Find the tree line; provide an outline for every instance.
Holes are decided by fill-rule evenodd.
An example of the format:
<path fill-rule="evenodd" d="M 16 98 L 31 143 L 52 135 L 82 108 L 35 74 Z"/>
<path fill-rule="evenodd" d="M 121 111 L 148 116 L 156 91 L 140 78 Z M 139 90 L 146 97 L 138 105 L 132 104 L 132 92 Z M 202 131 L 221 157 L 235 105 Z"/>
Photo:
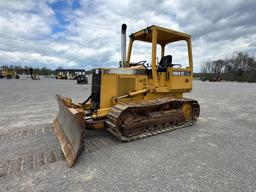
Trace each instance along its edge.
<path fill-rule="evenodd" d="M 207 76 L 208 78 L 215 77 L 219 77 L 224 80 L 231 81 L 239 81 L 256 82 L 256 62 L 255 58 L 251 56 L 246 52 L 235 52 L 231 57 L 223 59 L 213 60 L 214 61 L 209 60 L 201 65 L 201 77 L 203 76 Z"/>
<path fill-rule="evenodd" d="M 0 69 L 7 69 L 12 71 L 16 71 L 17 74 L 23 74 L 30 75 L 30 70 L 32 69 L 34 74 L 43 75 L 47 75 L 45 76 L 52 75 L 56 75 L 56 70 L 52 70 L 48 68 L 44 67 L 40 68 L 39 67 L 35 68 L 33 68 L 29 66 L 23 66 L 25 67 L 18 65 L 2 65 L 1 67 L 0 65 Z M 92 72 L 92 70 L 87 70 L 86 72 L 87 74 L 91 74 Z M 58 68 L 56 69 L 63 69 L 60 67 Z"/>

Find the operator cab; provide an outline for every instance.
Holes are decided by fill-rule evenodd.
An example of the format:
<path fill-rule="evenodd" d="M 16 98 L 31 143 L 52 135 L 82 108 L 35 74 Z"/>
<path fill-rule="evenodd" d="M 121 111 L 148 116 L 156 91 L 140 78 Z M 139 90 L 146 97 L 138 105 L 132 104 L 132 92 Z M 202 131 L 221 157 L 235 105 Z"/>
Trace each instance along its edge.
<path fill-rule="evenodd" d="M 191 36 L 185 33 L 180 32 L 160 27 L 153 25 L 137 32 L 130 34 L 130 41 L 128 49 L 127 60 L 126 59 L 127 66 L 143 65 L 144 67 L 151 65 L 152 70 L 158 72 L 166 72 L 168 68 L 173 68 L 173 70 L 190 69 L 188 70 L 192 71 L 193 67 L 191 44 Z M 144 60 L 143 63 L 139 62 L 131 63 L 131 59 L 134 42 L 147 42 L 146 44 L 141 44 L 139 43 L 137 49 L 140 53 L 133 56 L 137 61 L 138 58 L 144 59 L 140 56 L 146 56 L 149 60 L 148 65 Z M 145 48 L 149 49 L 150 51 L 144 51 Z M 157 59 L 161 58 L 160 61 Z M 179 54 L 182 53 L 183 55 Z M 171 54 L 167 53 L 173 53 Z"/>

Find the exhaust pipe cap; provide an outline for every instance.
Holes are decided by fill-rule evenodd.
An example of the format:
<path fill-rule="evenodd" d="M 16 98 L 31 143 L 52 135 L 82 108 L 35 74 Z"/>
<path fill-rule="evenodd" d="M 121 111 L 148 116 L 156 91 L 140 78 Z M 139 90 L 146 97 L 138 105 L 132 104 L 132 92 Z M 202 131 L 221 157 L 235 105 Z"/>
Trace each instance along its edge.
<path fill-rule="evenodd" d="M 127 26 L 125 23 L 123 24 L 122 25 L 121 31 L 123 35 L 124 34 L 126 33 Z"/>

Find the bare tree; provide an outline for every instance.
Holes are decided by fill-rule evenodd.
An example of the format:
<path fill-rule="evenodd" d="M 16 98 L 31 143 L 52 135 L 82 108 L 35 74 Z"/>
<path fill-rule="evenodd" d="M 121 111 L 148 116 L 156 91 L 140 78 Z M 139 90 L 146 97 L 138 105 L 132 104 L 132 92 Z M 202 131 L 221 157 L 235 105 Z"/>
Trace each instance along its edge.
<path fill-rule="evenodd" d="M 228 80 L 248 81 L 252 82 L 256 81 L 256 62 L 255 58 L 251 56 L 246 52 L 236 52 L 230 58 L 226 57 L 225 59 L 220 59 L 212 61 L 210 60 L 206 62 L 201 65 L 201 72 L 205 74 L 209 74 L 215 76 L 224 76 Z"/>

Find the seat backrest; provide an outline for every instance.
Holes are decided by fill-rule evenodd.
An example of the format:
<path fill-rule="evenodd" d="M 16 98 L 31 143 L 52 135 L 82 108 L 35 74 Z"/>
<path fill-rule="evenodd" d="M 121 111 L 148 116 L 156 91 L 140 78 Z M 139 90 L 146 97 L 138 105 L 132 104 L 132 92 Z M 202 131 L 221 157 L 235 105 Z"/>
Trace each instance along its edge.
<path fill-rule="evenodd" d="M 167 56 L 163 56 L 160 61 L 159 66 L 161 69 L 167 69 L 167 67 L 171 67 L 172 65 L 172 55 L 165 55 Z"/>

